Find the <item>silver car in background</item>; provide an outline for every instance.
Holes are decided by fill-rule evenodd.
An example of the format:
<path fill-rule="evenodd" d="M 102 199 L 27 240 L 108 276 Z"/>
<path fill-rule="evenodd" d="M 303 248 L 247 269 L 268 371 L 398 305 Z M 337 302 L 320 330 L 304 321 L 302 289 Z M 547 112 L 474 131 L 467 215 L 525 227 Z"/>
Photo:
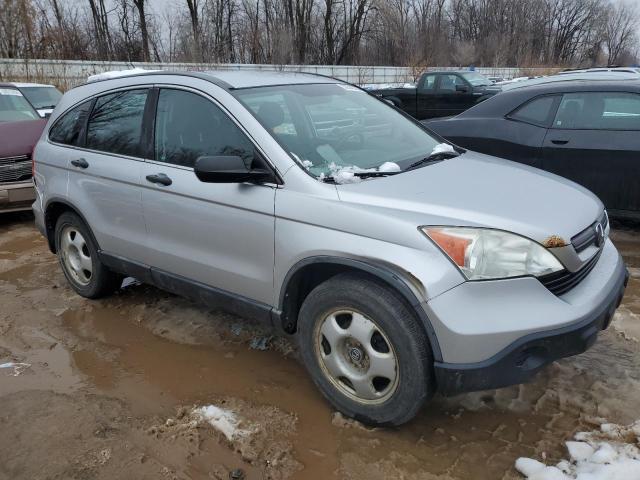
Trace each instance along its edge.
<path fill-rule="evenodd" d="M 448 395 L 524 382 L 553 360 L 585 351 L 608 324 L 621 300 L 629 273 L 608 236 L 608 218 L 601 202 L 591 193 L 568 180 L 528 167 L 460 149 L 445 142 L 416 121 L 356 87 L 333 79 L 314 75 L 227 71 L 204 73 L 151 73 L 93 82 L 65 93 L 33 154 L 37 199 L 33 206 L 36 222 L 76 293 L 94 299 L 114 291 L 126 275 L 210 305 L 260 319 L 297 338 L 302 359 L 318 388 L 340 412 L 370 424 L 397 425 L 409 421 L 435 392 Z"/>

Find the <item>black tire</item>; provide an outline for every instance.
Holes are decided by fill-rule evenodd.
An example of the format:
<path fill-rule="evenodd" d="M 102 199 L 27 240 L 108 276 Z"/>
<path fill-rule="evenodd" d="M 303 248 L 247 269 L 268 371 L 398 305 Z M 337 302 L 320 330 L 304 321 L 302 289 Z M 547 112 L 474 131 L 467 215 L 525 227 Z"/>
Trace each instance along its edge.
<path fill-rule="evenodd" d="M 99 259 L 98 254 L 98 248 L 88 227 L 79 216 L 72 212 L 64 212 L 57 220 L 55 228 L 55 243 L 57 255 L 60 265 L 67 280 L 73 289 L 80 295 L 87 298 L 94 299 L 103 297 L 112 293 L 121 285 L 122 277 L 108 269 Z M 67 265 L 62 248 L 62 235 L 66 228 L 76 229 L 81 234 L 86 246 L 86 252 L 90 258 L 91 264 L 91 275 L 86 284 L 84 284 L 76 277 L 71 269 Z"/>
<path fill-rule="evenodd" d="M 345 415 L 369 425 L 382 426 L 396 426 L 411 420 L 434 392 L 433 359 L 427 336 L 407 302 L 396 292 L 388 286 L 365 274 L 344 273 L 331 278 L 311 291 L 303 303 L 298 320 L 298 333 L 301 356 L 316 385 L 333 406 Z M 327 350 L 320 330 L 325 318 L 332 313 L 343 309 L 351 309 L 362 314 L 376 324 L 387 338 L 395 354 L 397 378 L 395 389 L 383 402 L 374 404 L 364 403 L 344 393 L 323 364 L 321 348 Z"/>

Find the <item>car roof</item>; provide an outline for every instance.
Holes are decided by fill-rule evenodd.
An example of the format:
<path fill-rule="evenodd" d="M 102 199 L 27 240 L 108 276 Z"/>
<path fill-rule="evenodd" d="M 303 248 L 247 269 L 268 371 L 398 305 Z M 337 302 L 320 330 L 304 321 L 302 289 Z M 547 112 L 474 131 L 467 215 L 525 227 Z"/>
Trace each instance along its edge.
<path fill-rule="evenodd" d="M 565 82 L 573 80 L 595 81 L 618 80 L 635 80 L 640 79 L 640 75 L 636 73 L 620 71 L 610 72 L 595 72 L 577 72 L 563 73 L 552 75 L 532 78 L 502 85 L 504 91 L 541 84 L 545 84 L 559 82 Z"/>
<path fill-rule="evenodd" d="M 640 94 L 640 78 L 635 79 L 613 80 L 570 80 L 531 85 L 526 87 L 508 90 L 495 95 L 467 110 L 458 116 L 468 118 L 502 116 L 510 112 L 530 99 L 541 95 L 567 93 L 588 91 L 593 92 L 619 91 L 624 92 L 636 92 Z"/>
<path fill-rule="evenodd" d="M 318 74 L 309 73 L 289 72 L 244 69 L 242 70 L 213 70 L 200 72 L 180 71 L 157 71 L 141 72 L 137 71 L 129 75 L 124 74 L 116 77 L 96 80 L 88 83 L 108 82 L 115 80 L 122 80 L 123 78 L 132 77 L 165 75 L 189 76 L 208 80 L 226 89 L 238 89 L 268 86 L 298 84 L 326 84 L 345 83 L 340 80 L 330 77 Z"/>
<path fill-rule="evenodd" d="M 2 82 L 4 83 L 0 83 L 0 88 L 17 88 L 15 84 L 10 83 L 6 82 Z"/>

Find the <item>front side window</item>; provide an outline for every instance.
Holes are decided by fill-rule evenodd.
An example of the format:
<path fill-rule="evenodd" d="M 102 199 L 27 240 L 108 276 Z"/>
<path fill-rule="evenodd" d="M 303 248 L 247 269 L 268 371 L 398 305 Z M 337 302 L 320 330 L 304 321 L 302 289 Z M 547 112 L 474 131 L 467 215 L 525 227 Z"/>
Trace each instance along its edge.
<path fill-rule="evenodd" d="M 446 91 L 456 91 L 456 86 L 465 86 L 467 85 L 463 79 L 459 76 L 455 74 L 440 74 L 440 81 L 439 90 Z"/>
<path fill-rule="evenodd" d="M 466 72 L 461 75 L 473 86 L 488 86 L 492 84 L 491 80 L 483 75 L 476 72 Z"/>
<path fill-rule="evenodd" d="M 18 89 L 12 88 L 0 88 L 0 122 L 14 122 L 38 119 L 40 117 L 31 106 Z"/>
<path fill-rule="evenodd" d="M 509 118 L 544 127 L 548 126 L 554 107 L 557 97 L 558 96 L 545 96 L 536 98 L 527 102 L 508 115 Z"/>
<path fill-rule="evenodd" d="M 81 140 L 80 136 L 92 101 L 86 101 L 70 110 L 59 118 L 49 132 L 49 139 L 54 142 L 69 145 L 79 146 Z"/>
<path fill-rule="evenodd" d="M 161 89 L 159 94 L 155 126 L 155 156 L 156 160 L 182 166 L 193 167 L 200 156 L 240 156 L 248 167 L 252 169 L 255 157 L 253 144 L 220 108 L 211 101 L 197 94 L 181 90 Z M 283 125 L 284 119 L 278 124 L 273 123 L 271 127 L 276 130 Z"/>
<path fill-rule="evenodd" d="M 386 163 L 394 163 L 403 168 L 430 155 L 434 148 L 439 142 L 426 131 L 384 102 L 355 87 L 341 84 L 303 84 L 247 88 L 236 90 L 234 94 L 292 157 L 313 175 L 322 178 L 330 176 L 337 170 L 345 168 L 364 169 L 378 168 Z M 292 125 L 291 132 L 280 132 L 272 127 L 272 123 L 252 107 L 257 101 L 270 95 L 279 95 L 285 99 Z M 277 113 L 278 120 L 286 116 L 284 112 Z"/>
<path fill-rule="evenodd" d="M 88 122 L 86 148 L 122 155 L 138 157 L 142 157 L 141 140 L 143 116 L 148 89 L 137 89 L 118 92 L 99 97 L 96 101 Z"/>
<path fill-rule="evenodd" d="M 571 129 L 614 130 L 640 130 L 640 94 L 621 92 L 579 92 L 579 93 L 564 94 L 553 124 L 554 128 Z"/>

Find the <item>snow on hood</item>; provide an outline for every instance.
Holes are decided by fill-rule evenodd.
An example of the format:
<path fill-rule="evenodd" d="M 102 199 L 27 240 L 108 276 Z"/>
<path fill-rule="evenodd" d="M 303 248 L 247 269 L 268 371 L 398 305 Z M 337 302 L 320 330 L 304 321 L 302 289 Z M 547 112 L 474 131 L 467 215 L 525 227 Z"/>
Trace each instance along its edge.
<path fill-rule="evenodd" d="M 515 464 L 516 469 L 529 480 L 625 480 L 640 479 L 640 451 L 637 446 L 640 441 L 640 420 L 627 427 L 614 424 L 601 424 L 600 431 L 590 432 L 582 432 L 575 435 L 575 441 L 565 442 L 569 455 L 569 460 L 563 460 L 554 466 L 549 466 L 530 458 L 519 458 Z"/>
<path fill-rule="evenodd" d="M 87 80 L 89 82 L 104 80 L 143 73 L 156 72 L 161 70 L 149 70 L 137 67 L 126 70 L 116 70 L 104 72 L 98 74 L 90 75 Z"/>
<path fill-rule="evenodd" d="M 449 144 L 445 143 L 438 143 L 433 149 L 431 153 L 431 155 L 435 155 L 441 153 L 456 153 L 455 149 Z"/>

